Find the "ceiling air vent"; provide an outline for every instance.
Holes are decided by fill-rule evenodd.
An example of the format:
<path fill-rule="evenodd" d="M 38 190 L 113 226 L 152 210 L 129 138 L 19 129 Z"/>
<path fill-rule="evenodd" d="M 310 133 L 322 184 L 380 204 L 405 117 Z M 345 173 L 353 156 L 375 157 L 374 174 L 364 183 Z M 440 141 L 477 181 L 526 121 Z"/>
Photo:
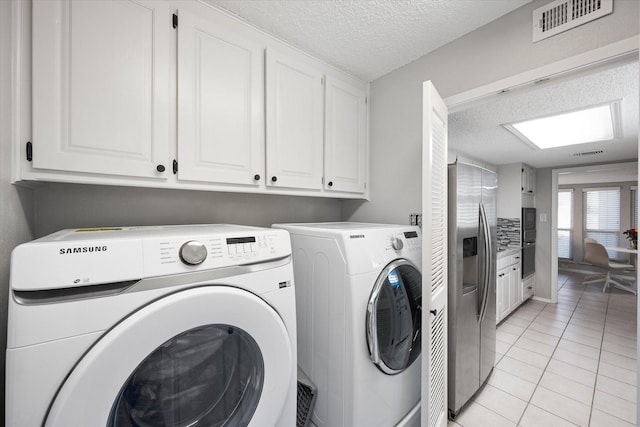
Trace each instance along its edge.
<path fill-rule="evenodd" d="M 557 0 L 548 4 L 533 11 L 533 42 L 539 41 L 596 19 L 612 13 L 613 9 L 613 0 Z"/>
<path fill-rule="evenodd" d="M 580 157 L 581 156 L 585 156 L 598 155 L 604 153 L 604 150 L 597 150 L 593 151 L 581 152 L 574 153 L 571 155 Z"/>

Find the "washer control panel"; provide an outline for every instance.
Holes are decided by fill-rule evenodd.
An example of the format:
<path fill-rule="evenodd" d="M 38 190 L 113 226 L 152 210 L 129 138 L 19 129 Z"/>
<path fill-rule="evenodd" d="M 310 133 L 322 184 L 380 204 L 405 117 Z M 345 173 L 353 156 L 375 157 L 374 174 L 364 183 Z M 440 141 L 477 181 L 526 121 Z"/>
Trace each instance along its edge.
<path fill-rule="evenodd" d="M 13 290 L 31 291 L 70 288 L 136 280 L 147 278 L 286 259 L 292 254 L 289 234 L 286 230 L 223 224 L 197 224 L 181 226 L 155 226 L 101 229 L 67 229 L 18 246 L 13 251 L 11 286 Z M 33 268 L 34 259 L 47 268 Z"/>
<path fill-rule="evenodd" d="M 389 236 L 388 239 L 387 250 L 392 250 L 396 252 L 407 251 L 413 252 L 417 252 L 421 251 L 421 241 L 419 233 L 416 231 L 406 231 L 395 234 Z"/>
<path fill-rule="evenodd" d="M 172 272 L 189 271 L 214 268 L 265 261 L 290 255 L 290 244 L 288 234 L 274 229 L 272 232 L 249 235 L 229 236 L 194 236 L 190 238 L 157 240 L 153 246 L 145 247 L 145 257 L 150 262 L 155 263 L 157 267 L 147 264 L 151 268 L 159 268 L 163 275 Z M 155 256 L 150 255 L 153 249 Z"/>

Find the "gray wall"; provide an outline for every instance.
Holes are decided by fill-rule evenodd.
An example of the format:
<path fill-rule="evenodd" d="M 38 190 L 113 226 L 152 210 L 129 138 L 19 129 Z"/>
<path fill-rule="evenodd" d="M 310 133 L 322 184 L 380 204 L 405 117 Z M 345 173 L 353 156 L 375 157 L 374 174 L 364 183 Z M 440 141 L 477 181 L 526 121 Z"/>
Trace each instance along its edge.
<path fill-rule="evenodd" d="M 393 222 L 407 223 L 410 213 L 419 212 L 421 204 L 421 167 L 422 81 L 432 80 L 443 98 L 523 72 L 630 37 L 638 35 L 639 2 L 635 0 L 616 0 L 613 14 L 534 44 L 531 41 L 531 11 L 550 2 L 546 0 L 536 0 L 485 26 L 456 40 L 441 48 L 372 82 L 370 112 L 371 165 L 370 202 L 345 202 L 344 215 L 353 220 Z"/>
<path fill-rule="evenodd" d="M 29 240 L 33 237 L 33 194 L 31 190 L 11 185 L 11 161 L 12 157 L 11 142 L 12 129 L 11 124 L 12 108 L 10 75 L 11 71 L 10 52 L 11 37 L 10 33 L 11 23 L 11 3 L 7 1 L 0 1 L 0 367 L 0 384 L 2 388 L 0 395 L 0 420 L 4 420 L 4 371 L 6 340 L 6 325 L 10 253 L 16 245 Z"/>
<path fill-rule="evenodd" d="M 552 219 L 552 200 L 556 193 L 552 191 L 552 168 L 536 169 L 536 191 L 535 200 L 537 217 L 536 222 L 536 241 L 535 282 L 534 295 L 540 298 L 551 300 L 551 286 L 550 279 L 552 275 L 551 265 L 552 267 L 551 239 Z M 540 214 L 547 214 L 547 222 L 539 222 Z"/>
<path fill-rule="evenodd" d="M 35 191 L 35 230 L 38 237 L 64 228 L 202 223 L 226 223 L 269 227 L 273 222 L 304 222 L 337 221 L 341 220 L 341 201 L 320 198 L 192 191 L 68 184 L 51 184 L 44 185 Z"/>

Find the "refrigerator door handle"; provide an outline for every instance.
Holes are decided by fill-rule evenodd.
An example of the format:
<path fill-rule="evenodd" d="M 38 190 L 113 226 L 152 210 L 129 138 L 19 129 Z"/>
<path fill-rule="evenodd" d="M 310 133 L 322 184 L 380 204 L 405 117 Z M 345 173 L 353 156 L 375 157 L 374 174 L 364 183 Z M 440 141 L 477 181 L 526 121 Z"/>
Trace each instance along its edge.
<path fill-rule="evenodd" d="M 480 220 L 483 233 L 484 247 L 484 253 L 483 284 L 481 300 L 481 307 L 478 321 L 482 322 L 486 314 L 486 310 L 488 302 L 490 282 L 491 250 L 491 244 L 488 219 L 484 205 L 481 201 L 480 206 Z"/>

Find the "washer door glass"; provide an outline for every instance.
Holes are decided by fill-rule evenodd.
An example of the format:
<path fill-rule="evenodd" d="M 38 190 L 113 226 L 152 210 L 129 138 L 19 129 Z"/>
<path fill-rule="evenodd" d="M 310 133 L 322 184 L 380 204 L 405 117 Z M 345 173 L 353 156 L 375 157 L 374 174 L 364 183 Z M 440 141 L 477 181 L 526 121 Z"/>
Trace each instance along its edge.
<path fill-rule="evenodd" d="M 137 367 L 116 399 L 108 422 L 108 426 L 183 426 L 202 425 L 206 426 L 247 425 L 253 416 L 262 391 L 264 376 L 264 365 L 262 355 L 256 341 L 244 330 L 223 324 L 198 327 L 180 334 L 162 344 Z"/>
<path fill-rule="evenodd" d="M 396 260 L 386 266 L 377 280 L 370 297 L 367 309 L 367 338 L 371 359 L 382 371 L 388 374 L 398 374 L 411 365 L 421 353 L 421 274 L 413 264 L 406 260 Z"/>

